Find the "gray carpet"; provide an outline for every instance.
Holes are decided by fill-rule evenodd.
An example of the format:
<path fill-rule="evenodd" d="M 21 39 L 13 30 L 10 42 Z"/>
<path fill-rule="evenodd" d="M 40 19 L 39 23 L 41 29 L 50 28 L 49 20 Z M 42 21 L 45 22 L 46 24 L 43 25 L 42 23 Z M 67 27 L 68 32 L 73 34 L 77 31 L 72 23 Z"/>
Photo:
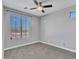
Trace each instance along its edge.
<path fill-rule="evenodd" d="M 76 54 L 68 51 L 65 51 L 65 50 L 54 47 L 41 43 L 37 43 L 33 44 L 21 47 L 9 50 L 5 51 L 4 54 L 4 59 L 76 59 Z"/>

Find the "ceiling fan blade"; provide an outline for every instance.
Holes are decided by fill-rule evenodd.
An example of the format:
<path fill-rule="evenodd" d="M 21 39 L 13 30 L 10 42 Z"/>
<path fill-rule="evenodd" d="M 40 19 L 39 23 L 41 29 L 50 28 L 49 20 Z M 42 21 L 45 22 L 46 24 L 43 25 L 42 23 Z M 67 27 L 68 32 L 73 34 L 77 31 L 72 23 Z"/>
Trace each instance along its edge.
<path fill-rule="evenodd" d="M 24 7 L 24 9 L 27 9 L 27 7 Z"/>
<path fill-rule="evenodd" d="M 38 4 L 39 3 L 35 0 L 34 1 L 34 2 L 37 6 Z"/>
<path fill-rule="evenodd" d="M 43 8 L 53 7 L 51 6 L 53 5 L 47 5 L 43 6 Z"/>
<path fill-rule="evenodd" d="M 43 11 L 42 9 L 42 13 L 45 13 L 44 9 Z"/>
<path fill-rule="evenodd" d="M 30 10 L 33 10 L 37 8 L 35 8 L 30 8 Z"/>
<path fill-rule="evenodd" d="M 39 5 L 42 6 L 42 2 L 39 2 Z"/>

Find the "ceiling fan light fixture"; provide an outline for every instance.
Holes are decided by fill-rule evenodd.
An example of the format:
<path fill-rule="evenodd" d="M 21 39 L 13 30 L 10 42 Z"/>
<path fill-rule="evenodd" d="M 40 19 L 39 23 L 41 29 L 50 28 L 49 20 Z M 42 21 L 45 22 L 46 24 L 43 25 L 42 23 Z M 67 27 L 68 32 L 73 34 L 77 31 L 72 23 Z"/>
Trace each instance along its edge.
<path fill-rule="evenodd" d="M 37 9 L 37 11 L 42 11 L 40 12 L 45 13 L 44 7 L 45 8 L 47 8 L 52 7 L 52 3 L 51 5 L 44 5 L 43 7 L 42 2 L 37 2 L 37 0 L 34 0 L 34 2 L 36 5 L 36 7 L 32 8 L 29 9 L 32 10 Z"/>
<path fill-rule="evenodd" d="M 37 6 L 37 10 L 40 11 L 44 10 L 43 9 L 43 7 L 41 6 Z"/>

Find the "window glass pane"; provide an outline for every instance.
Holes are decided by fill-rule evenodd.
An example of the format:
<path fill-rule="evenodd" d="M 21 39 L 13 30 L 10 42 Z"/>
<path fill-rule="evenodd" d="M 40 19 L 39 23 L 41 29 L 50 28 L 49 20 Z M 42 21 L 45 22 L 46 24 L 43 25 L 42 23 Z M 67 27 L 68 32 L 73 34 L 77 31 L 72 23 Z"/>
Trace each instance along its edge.
<path fill-rule="evenodd" d="M 21 34 L 25 34 L 24 35 L 28 33 L 29 31 L 29 21 L 28 17 L 22 17 L 22 31 L 23 33 Z"/>
<path fill-rule="evenodd" d="M 76 11 L 71 11 L 70 14 L 71 17 L 75 17 L 76 15 Z"/>
<path fill-rule="evenodd" d="M 14 37 L 17 35 L 20 35 L 20 16 L 12 15 L 11 17 L 10 15 L 10 20 L 11 32 L 11 36 Z"/>

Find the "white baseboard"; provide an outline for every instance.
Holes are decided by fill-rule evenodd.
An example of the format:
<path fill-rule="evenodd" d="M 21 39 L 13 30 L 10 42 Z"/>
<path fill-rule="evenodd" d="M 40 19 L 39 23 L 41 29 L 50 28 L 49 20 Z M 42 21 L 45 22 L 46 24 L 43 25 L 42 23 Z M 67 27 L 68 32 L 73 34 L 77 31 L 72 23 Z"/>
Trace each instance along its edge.
<path fill-rule="evenodd" d="M 60 46 L 53 44 L 41 41 L 40 42 L 51 46 L 58 47 L 58 48 L 66 50 L 71 52 L 76 53 L 76 51 L 71 49 L 70 49 Z"/>
<path fill-rule="evenodd" d="M 62 49 L 75 53 L 77 52 L 74 50 L 63 47 L 53 44 L 41 41 L 34 41 L 36 42 L 26 43 L 28 44 L 23 44 L 11 47 L 7 48 L 4 49 L 4 51 L 11 49 L 20 47 L 32 44 L 40 42 L 41 43 L 42 43 L 52 46 L 57 47 L 61 49 Z"/>
<path fill-rule="evenodd" d="M 4 51 L 11 49 L 20 47 L 32 44 L 37 43 L 40 41 L 36 41 L 34 42 L 28 43 L 15 46 L 9 47 L 10 48 L 5 48 Z"/>

